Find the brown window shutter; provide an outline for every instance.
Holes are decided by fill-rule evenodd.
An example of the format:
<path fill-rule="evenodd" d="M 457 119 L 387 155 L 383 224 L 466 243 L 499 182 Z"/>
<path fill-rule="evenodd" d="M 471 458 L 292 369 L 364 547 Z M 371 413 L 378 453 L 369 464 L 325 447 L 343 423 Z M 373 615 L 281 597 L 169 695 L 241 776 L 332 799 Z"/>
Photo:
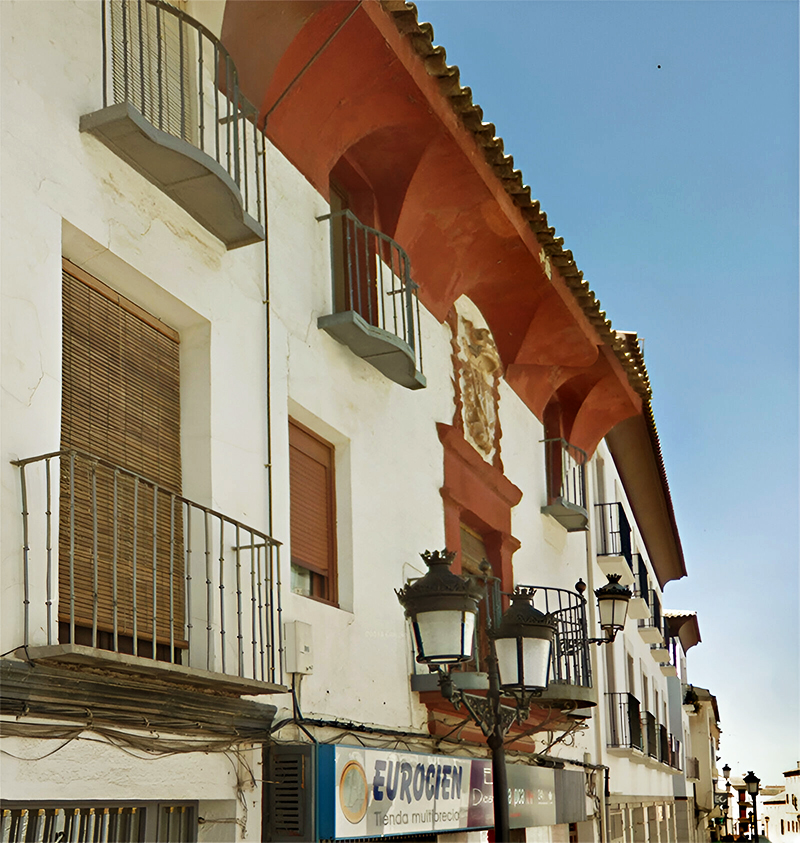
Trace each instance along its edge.
<path fill-rule="evenodd" d="M 181 504 L 170 496 L 181 492 L 179 343 L 178 333 L 85 272 L 65 261 L 63 275 L 63 370 L 61 448 L 80 450 L 101 460 L 93 470 L 90 461 L 76 458 L 74 479 L 74 534 L 70 528 L 69 460 L 62 459 L 59 546 L 60 622 L 69 620 L 69 547 L 74 545 L 75 621 L 78 627 L 91 628 L 93 620 L 93 535 L 97 524 L 98 588 L 97 626 L 100 631 L 113 632 L 113 560 L 116 533 L 118 612 L 117 633 L 130 638 L 133 630 L 133 538 L 136 533 L 137 636 L 152 640 L 153 572 L 154 532 L 156 563 L 156 636 L 161 643 L 170 641 L 169 608 L 172 604 L 172 639 L 179 644 L 184 636 L 184 582 Z M 129 474 L 116 474 L 106 462 L 152 481 L 136 483 Z M 85 632 L 77 631 L 75 643 L 88 643 Z M 114 519 L 115 490 L 118 513 Z M 138 511 L 134 521 L 134 495 Z"/>
<path fill-rule="evenodd" d="M 482 575 L 480 566 L 483 561 L 488 559 L 486 548 L 482 537 L 468 527 L 462 524 L 461 527 L 461 564 L 463 573 L 478 576 Z"/>
<path fill-rule="evenodd" d="M 335 574 L 335 536 L 334 449 L 331 445 L 296 423 L 290 421 L 289 434 L 290 456 L 290 494 L 291 546 L 292 562 L 328 579 L 327 599 L 334 600 Z"/>

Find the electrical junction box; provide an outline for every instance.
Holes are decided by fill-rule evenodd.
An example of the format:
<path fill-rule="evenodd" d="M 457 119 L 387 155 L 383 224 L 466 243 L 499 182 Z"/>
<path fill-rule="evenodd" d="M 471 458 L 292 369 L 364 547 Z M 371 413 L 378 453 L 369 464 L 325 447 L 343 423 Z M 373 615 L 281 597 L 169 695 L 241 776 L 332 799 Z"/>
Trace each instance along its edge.
<path fill-rule="evenodd" d="M 284 639 L 285 669 L 288 674 L 313 674 L 313 659 L 312 628 L 310 624 L 299 621 L 286 622 L 284 629 Z"/>

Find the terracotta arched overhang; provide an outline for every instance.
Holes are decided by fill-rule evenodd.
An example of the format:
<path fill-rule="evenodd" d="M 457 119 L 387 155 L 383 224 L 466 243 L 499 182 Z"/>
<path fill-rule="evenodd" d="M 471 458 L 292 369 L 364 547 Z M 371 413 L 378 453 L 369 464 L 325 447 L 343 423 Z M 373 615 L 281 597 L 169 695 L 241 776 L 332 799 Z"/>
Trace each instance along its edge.
<path fill-rule="evenodd" d="M 392 125 L 381 128 L 362 138 L 344 152 L 340 161 L 344 159 L 359 170 L 368 182 L 373 194 L 377 211 L 377 217 L 374 223 L 382 232 L 396 239 L 396 230 L 409 185 L 430 139 L 429 127 L 416 122 L 411 124 Z M 363 223 L 371 224 L 369 220 L 361 219 Z"/>
<path fill-rule="evenodd" d="M 539 419 L 552 396 L 569 397 L 573 443 L 591 450 L 614 423 L 642 409 L 621 365 L 587 317 L 555 265 L 548 260 L 523 214 L 507 193 L 469 129 L 461 123 L 449 101 L 388 13 L 376 2 L 252 0 L 226 4 L 223 37 L 239 68 L 242 90 L 261 107 L 269 138 L 326 198 L 330 171 L 343 155 L 355 162 L 373 187 L 380 225 L 407 251 L 423 304 L 442 321 L 455 300 L 465 292 L 480 307 L 494 336 L 511 386 Z"/>
<path fill-rule="evenodd" d="M 629 388 L 625 389 L 613 367 L 613 361 L 603 348 L 595 363 L 590 367 L 583 369 L 558 369 L 558 376 L 549 380 L 552 390 L 542 406 L 540 417 L 545 422 L 547 438 L 563 438 L 591 455 L 607 432 L 620 421 L 641 412 L 641 399 Z M 537 383 L 525 379 L 530 367 L 517 365 L 509 376 L 515 389 L 520 392 L 542 386 L 544 379 Z M 546 390 L 542 390 L 538 396 L 540 402 L 545 396 Z M 539 367 L 537 373 L 541 376 L 543 367 Z"/>
<path fill-rule="evenodd" d="M 456 298 L 465 293 L 477 303 L 493 327 L 504 362 L 513 358 L 514 349 L 502 347 L 509 337 L 525 335 L 521 325 L 533 314 L 533 301 L 526 303 L 526 298 L 535 300 L 537 287 L 546 282 L 535 258 L 521 241 L 507 217 L 502 214 L 486 184 L 475 173 L 474 166 L 448 135 L 441 131 L 426 148 L 407 190 L 397 228 L 397 239 L 404 243 L 413 263 L 415 276 L 420 284 L 422 301 L 436 317 L 443 320 Z M 501 323 L 499 303 L 514 298 L 514 305 L 503 315 L 518 320 L 521 326 L 513 328 Z"/>

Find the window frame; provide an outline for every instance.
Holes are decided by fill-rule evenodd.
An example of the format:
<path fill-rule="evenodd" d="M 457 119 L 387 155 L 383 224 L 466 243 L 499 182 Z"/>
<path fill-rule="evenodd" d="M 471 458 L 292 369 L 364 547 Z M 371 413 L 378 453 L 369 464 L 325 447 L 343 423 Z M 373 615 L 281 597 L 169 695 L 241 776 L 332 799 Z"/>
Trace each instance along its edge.
<path fill-rule="evenodd" d="M 292 447 L 319 463 L 314 456 L 298 446 L 296 437 L 294 445 L 292 430 L 308 437 L 324 448 L 328 455 L 328 464 L 324 466 L 327 474 L 325 497 L 329 527 L 329 534 L 327 538 L 327 564 L 323 570 L 322 566 L 314 565 L 307 560 L 296 559 L 294 555 L 294 542 L 290 540 L 290 569 L 297 567 L 309 572 L 311 576 L 311 593 L 307 594 L 301 591 L 291 590 L 295 594 L 334 606 L 338 606 L 338 544 L 336 512 L 336 446 L 290 415 L 289 420 L 289 447 L 288 452 L 290 497 L 289 510 L 290 538 L 293 531 L 293 521 L 291 499 L 291 490 L 293 478 L 292 461 Z"/>

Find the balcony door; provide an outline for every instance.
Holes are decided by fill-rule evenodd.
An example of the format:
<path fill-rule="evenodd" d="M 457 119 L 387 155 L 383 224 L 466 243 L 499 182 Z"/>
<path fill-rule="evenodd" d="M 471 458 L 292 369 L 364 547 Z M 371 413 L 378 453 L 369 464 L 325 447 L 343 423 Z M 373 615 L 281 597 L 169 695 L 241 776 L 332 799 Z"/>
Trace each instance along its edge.
<path fill-rule="evenodd" d="M 62 643 L 82 644 L 150 657 L 168 658 L 184 646 L 184 587 L 182 506 L 175 496 L 181 492 L 179 341 L 178 332 L 65 260 L 63 275 L 63 371 L 61 449 L 72 453 L 62 457 L 59 514 L 59 636 Z"/>

